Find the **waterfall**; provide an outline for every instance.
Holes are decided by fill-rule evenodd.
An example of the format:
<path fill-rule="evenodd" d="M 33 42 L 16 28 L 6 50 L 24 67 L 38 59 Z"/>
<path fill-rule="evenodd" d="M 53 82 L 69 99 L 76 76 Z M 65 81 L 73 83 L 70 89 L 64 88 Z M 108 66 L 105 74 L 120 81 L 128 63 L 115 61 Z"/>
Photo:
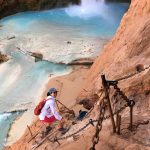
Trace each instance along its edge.
<path fill-rule="evenodd" d="M 72 5 L 67 8 L 66 7 L 66 12 L 69 16 L 73 17 L 88 18 L 96 16 L 103 16 L 101 17 L 106 18 L 106 12 L 108 11 L 107 4 L 106 5 L 105 0 L 81 0 L 81 4 L 79 5 Z"/>

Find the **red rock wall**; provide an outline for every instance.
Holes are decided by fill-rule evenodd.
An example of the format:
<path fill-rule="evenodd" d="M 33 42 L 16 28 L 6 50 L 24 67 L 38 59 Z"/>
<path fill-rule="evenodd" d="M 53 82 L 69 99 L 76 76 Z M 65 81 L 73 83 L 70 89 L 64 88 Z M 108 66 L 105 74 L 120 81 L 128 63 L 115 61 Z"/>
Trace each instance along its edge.
<path fill-rule="evenodd" d="M 150 0 L 141 0 L 143 1 L 136 0 L 132 0 L 132 2 L 128 11 L 124 16 L 121 22 L 117 32 L 113 39 L 106 45 L 105 45 L 103 50 L 99 57 L 97 58 L 95 62 L 91 68 L 87 77 L 87 81 L 84 89 L 79 96 L 77 100 L 77 102 L 81 102 L 85 97 L 90 97 L 89 95 L 93 93 L 97 93 L 101 86 L 101 83 L 100 76 L 103 72 L 106 76 L 106 78 L 110 80 L 115 79 L 131 72 L 137 71 L 136 70 L 136 66 L 140 64 L 144 67 L 150 65 Z M 125 80 L 123 84 L 126 84 Z M 130 82 L 129 85 L 127 86 L 130 86 Z"/>

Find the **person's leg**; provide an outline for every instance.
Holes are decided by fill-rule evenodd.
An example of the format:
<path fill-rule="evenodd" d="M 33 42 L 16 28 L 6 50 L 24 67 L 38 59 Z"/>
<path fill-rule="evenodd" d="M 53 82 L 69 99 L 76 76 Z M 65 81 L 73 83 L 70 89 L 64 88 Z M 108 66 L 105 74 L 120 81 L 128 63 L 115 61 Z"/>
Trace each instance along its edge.
<path fill-rule="evenodd" d="M 58 129 L 63 129 L 64 127 L 65 121 L 66 123 L 65 119 L 63 119 L 59 121 L 58 125 Z"/>
<path fill-rule="evenodd" d="M 52 130 L 51 123 L 52 125 L 51 119 L 46 117 L 42 122 L 45 127 L 44 128 L 42 134 L 44 138 L 46 135 L 48 135 L 48 133 Z"/>

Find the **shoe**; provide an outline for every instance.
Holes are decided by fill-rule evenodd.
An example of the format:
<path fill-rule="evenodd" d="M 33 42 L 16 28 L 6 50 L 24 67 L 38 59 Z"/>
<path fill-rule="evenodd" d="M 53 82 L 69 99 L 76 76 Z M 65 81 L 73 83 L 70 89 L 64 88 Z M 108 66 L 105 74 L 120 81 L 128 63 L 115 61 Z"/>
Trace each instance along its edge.
<path fill-rule="evenodd" d="M 57 130 L 61 131 L 61 134 L 65 134 L 69 129 L 70 128 L 60 128 Z"/>
<path fill-rule="evenodd" d="M 42 133 L 43 137 L 47 136 L 52 129 L 50 126 L 47 126 L 43 132 Z"/>
<path fill-rule="evenodd" d="M 52 130 L 52 127 L 48 126 L 46 127 L 46 131 L 48 131 L 48 132 Z"/>

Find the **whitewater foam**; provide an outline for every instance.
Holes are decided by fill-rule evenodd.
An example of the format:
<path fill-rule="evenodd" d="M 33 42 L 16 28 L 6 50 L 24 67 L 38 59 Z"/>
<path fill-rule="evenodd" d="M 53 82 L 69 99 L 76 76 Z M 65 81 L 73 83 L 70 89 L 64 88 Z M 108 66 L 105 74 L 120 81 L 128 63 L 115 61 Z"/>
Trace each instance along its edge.
<path fill-rule="evenodd" d="M 108 12 L 108 7 L 106 6 L 108 6 L 105 2 L 104 0 L 82 0 L 80 5 L 72 5 L 64 10 L 66 11 L 66 12 L 69 16 L 74 17 L 79 17 L 85 19 L 97 16 L 99 16 L 103 17 L 103 18 L 108 20 L 108 17 L 109 17 L 110 20 L 110 16 L 108 16 L 106 14 L 107 10 Z"/>
<path fill-rule="evenodd" d="M 0 122 L 8 119 L 8 117 L 12 114 L 10 113 L 3 113 L 5 114 L 0 114 Z"/>

